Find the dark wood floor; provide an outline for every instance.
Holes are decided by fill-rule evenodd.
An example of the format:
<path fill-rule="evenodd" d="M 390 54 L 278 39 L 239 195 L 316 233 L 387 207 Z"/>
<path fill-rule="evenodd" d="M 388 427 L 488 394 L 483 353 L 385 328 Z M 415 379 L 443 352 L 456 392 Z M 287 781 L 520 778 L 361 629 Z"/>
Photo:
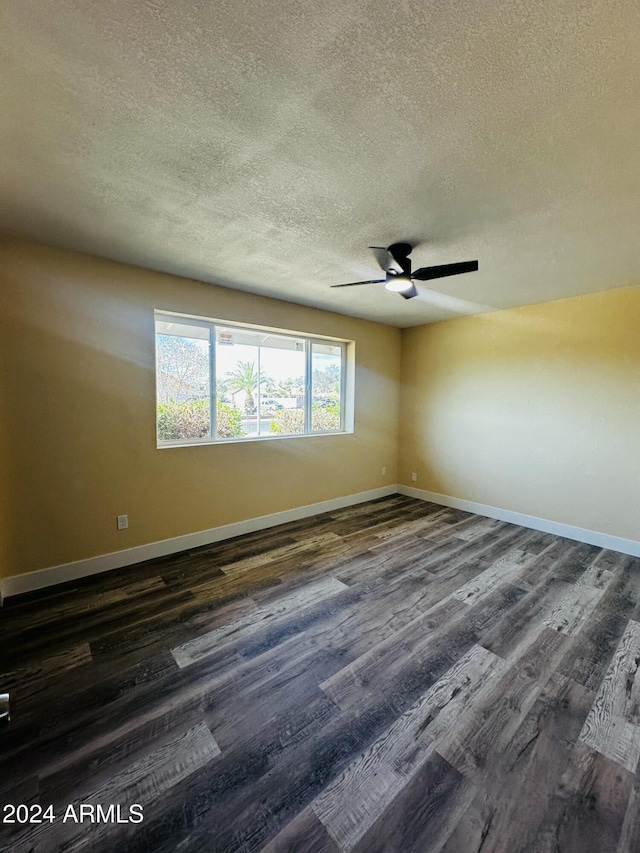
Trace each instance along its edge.
<path fill-rule="evenodd" d="M 0 615 L 3 670 L 0 686 L 12 692 L 12 722 L 0 731 L 0 803 L 53 806 L 53 823 L 2 825 L 2 851 L 186 851 L 414 853 L 518 853 L 629 853 L 640 850 L 640 559 L 397 495 L 83 581 L 52 596 L 7 606 Z M 79 821 L 81 804 L 104 808 L 100 822 Z M 142 823 L 117 822 L 108 805 L 120 806 L 120 821 L 138 816 L 132 804 L 143 806 Z"/>

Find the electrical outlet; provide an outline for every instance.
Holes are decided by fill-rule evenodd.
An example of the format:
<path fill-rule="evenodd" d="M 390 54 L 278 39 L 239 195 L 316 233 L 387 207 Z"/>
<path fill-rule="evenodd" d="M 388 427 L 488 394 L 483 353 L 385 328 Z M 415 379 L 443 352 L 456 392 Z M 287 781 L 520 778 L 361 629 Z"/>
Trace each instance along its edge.
<path fill-rule="evenodd" d="M 125 514 L 117 516 L 117 530 L 124 530 L 128 528 L 128 515 Z"/>
<path fill-rule="evenodd" d="M 417 474 L 416 472 L 412 472 L 411 476 L 411 480 L 414 482 L 418 481 L 417 480 Z"/>
<path fill-rule="evenodd" d="M 386 476 L 387 472 L 387 470 L 386 466 L 383 466 L 381 470 L 381 472 L 382 476 Z"/>

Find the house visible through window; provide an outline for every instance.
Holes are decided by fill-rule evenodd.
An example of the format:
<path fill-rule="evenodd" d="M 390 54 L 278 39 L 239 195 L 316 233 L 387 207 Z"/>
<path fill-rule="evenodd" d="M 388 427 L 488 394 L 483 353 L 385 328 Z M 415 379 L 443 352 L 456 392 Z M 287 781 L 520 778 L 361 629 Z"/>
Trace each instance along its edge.
<path fill-rule="evenodd" d="M 158 446 L 345 432 L 347 423 L 346 342 L 263 328 L 250 327 L 156 312 L 157 438 Z"/>

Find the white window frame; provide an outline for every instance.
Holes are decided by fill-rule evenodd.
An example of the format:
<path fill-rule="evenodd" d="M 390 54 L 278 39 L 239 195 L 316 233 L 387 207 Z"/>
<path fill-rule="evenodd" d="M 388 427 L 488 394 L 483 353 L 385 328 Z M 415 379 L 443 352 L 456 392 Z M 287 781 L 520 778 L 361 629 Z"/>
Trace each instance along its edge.
<path fill-rule="evenodd" d="M 220 319 L 209 318 L 156 309 L 154 313 L 154 352 L 156 356 L 156 443 L 158 449 L 210 444 L 221 445 L 234 443 L 334 436 L 354 433 L 354 413 L 355 343 L 350 340 L 317 335 Z M 240 331 L 265 333 L 298 340 L 303 339 L 305 344 L 304 429 L 303 433 L 285 434 L 255 434 L 230 438 L 217 438 L 217 384 L 215 350 L 218 327 Z M 159 440 L 158 435 L 157 413 L 158 409 L 158 393 L 156 321 L 182 323 L 208 329 L 209 333 L 210 419 L 211 436 L 202 438 Z M 340 396 L 340 426 L 338 430 L 311 431 L 312 418 L 313 344 L 339 346 L 341 351 Z M 260 413 L 260 385 L 257 386 L 256 410 Z"/>

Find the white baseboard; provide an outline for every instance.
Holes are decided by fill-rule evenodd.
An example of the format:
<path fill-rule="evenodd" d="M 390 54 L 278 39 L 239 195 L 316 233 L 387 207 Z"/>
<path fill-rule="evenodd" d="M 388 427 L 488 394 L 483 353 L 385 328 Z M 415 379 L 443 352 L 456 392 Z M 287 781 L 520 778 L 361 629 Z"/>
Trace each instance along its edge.
<path fill-rule="evenodd" d="M 291 509 L 153 543 L 6 578 L 0 581 L 0 605 L 9 597 L 53 586 L 70 581 L 220 541 L 292 521 L 395 494 L 400 494 L 534 529 L 634 556 L 640 556 L 640 542 L 516 512 L 403 485 L 392 485 Z"/>
<path fill-rule="evenodd" d="M 355 494 L 349 495 L 213 528 L 94 557 L 6 578 L 0 582 L 0 605 L 9 597 L 41 589 L 107 571 L 209 544 L 314 515 L 389 496 L 398 492 L 396 484 Z"/>
<path fill-rule="evenodd" d="M 446 506 L 463 510 L 483 516 L 513 523 L 525 527 L 549 533 L 633 556 L 640 556 L 640 542 L 553 521 L 533 516 L 449 496 L 402 485 L 398 485 L 396 491 L 400 494 Z"/>

